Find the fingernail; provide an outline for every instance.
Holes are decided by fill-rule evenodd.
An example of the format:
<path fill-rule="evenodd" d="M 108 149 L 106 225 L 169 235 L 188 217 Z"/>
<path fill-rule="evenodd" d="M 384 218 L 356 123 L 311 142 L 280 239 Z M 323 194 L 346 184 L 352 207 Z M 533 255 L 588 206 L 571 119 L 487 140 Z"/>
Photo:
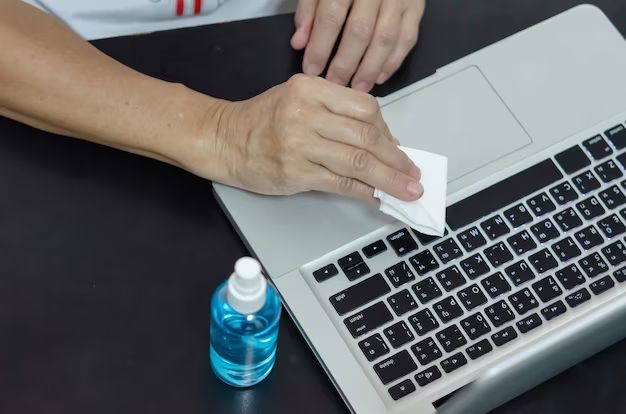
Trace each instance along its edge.
<path fill-rule="evenodd" d="M 319 65 L 313 64 L 305 64 L 304 67 L 304 73 L 308 75 L 314 76 L 318 76 L 322 71 Z"/>
<path fill-rule="evenodd" d="M 380 85 L 387 81 L 389 77 L 389 76 L 387 73 L 383 72 L 381 72 L 378 76 L 376 80 L 376 84 Z"/>
<path fill-rule="evenodd" d="M 358 82 L 354 87 L 356 90 L 364 92 L 368 92 L 372 89 L 373 85 L 373 84 L 366 82 Z"/>
<path fill-rule="evenodd" d="M 407 190 L 410 195 L 414 197 L 416 197 L 420 195 L 422 191 L 422 187 L 419 183 L 415 181 L 411 181 L 407 186 Z"/>

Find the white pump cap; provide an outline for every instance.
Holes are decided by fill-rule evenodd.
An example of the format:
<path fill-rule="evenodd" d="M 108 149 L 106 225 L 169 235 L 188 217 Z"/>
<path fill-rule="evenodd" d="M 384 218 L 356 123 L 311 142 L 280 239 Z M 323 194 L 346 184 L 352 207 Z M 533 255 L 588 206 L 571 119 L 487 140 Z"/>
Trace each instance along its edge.
<path fill-rule="evenodd" d="M 267 282 L 261 272 L 261 264 L 256 260 L 249 257 L 242 257 L 235 264 L 235 270 L 229 279 L 228 285 L 227 298 L 230 305 L 238 312 L 244 314 L 249 314 L 254 313 L 263 307 L 266 297 Z"/>

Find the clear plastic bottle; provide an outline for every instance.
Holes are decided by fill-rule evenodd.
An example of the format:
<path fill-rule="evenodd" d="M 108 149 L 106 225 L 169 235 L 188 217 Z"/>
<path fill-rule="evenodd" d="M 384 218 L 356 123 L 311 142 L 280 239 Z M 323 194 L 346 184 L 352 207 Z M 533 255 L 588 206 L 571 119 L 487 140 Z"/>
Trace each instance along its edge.
<path fill-rule="evenodd" d="M 237 261 L 234 272 L 229 279 L 220 285 L 213 295 L 211 302 L 210 343 L 210 360 L 212 369 L 217 376 L 228 384 L 239 387 L 251 386 L 261 381 L 270 373 L 275 361 L 281 305 L 278 295 L 274 288 L 267 283 L 261 272 L 261 265 L 254 259 L 245 256 Z"/>

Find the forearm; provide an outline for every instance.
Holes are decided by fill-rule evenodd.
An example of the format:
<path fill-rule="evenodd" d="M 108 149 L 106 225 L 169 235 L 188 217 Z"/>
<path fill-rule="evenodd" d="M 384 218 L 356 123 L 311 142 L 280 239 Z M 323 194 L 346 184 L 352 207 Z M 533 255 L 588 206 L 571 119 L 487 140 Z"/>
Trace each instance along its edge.
<path fill-rule="evenodd" d="M 17 0 L 2 0 L 0 4 L 0 76 L 0 114 L 48 131 L 74 137 L 81 138 L 159 159 L 187 168 L 196 156 L 193 151 L 202 149 L 205 160 L 218 164 L 217 153 L 212 159 L 210 145 L 211 135 L 217 135 L 219 115 L 224 107 L 223 102 L 195 92 L 181 85 L 164 82 L 138 73 L 106 56 L 77 36 L 70 30 L 49 16 Z M 218 178 L 219 165 L 206 165 L 202 174 L 209 178 Z"/>

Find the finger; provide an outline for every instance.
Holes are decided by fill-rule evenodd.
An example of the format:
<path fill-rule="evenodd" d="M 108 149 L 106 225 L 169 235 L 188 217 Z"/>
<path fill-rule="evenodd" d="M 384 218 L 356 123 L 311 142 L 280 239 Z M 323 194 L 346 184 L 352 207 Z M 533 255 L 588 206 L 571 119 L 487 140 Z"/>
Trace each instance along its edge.
<path fill-rule="evenodd" d="M 328 80 L 341 85 L 347 85 L 354 74 L 369 44 L 373 34 L 380 6 L 380 0 L 355 0 L 355 1 L 345 26 L 341 42 L 338 50 L 330 65 L 327 76 Z"/>
<path fill-rule="evenodd" d="M 321 74 L 327 63 L 331 52 L 346 19 L 352 0 L 320 0 L 314 19 L 312 32 L 304 54 L 303 69 L 304 73 L 315 76 Z"/>
<path fill-rule="evenodd" d="M 307 158 L 311 161 L 321 165 L 338 175 L 358 180 L 372 187 L 378 188 L 395 197 L 407 201 L 417 200 L 423 194 L 423 189 L 420 183 L 414 178 L 388 166 L 381 162 L 368 151 L 331 141 L 326 140 L 322 145 L 314 145 L 305 149 Z"/>
<path fill-rule="evenodd" d="M 385 62 L 397 45 L 400 32 L 400 26 L 402 19 L 402 3 L 396 0 L 386 0 L 381 7 L 378 20 L 372 40 L 352 81 L 352 87 L 360 91 L 369 92 L 372 88 Z"/>
<path fill-rule="evenodd" d="M 424 1 L 420 0 L 408 9 L 403 15 L 402 20 L 399 40 L 396 47 L 384 64 L 381 72 L 376 79 L 376 84 L 381 84 L 385 82 L 398 70 L 410 51 L 414 48 L 418 40 L 420 22 L 423 16 L 425 5 Z"/>
<path fill-rule="evenodd" d="M 291 45 L 294 49 L 299 50 L 304 49 L 308 43 L 310 36 L 316 9 L 317 8 L 318 0 L 300 0 L 294 18 L 296 30 L 291 39 Z"/>
<path fill-rule="evenodd" d="M 355 179 L 335 174 L 322 166 L 317 166 L 319 167 L 311 181 L 312 181 L 313 190 L 337 194 L 361 200 L 365 200 L 375 203 L 378 201 L 373 196 L 374 188 Z"/>

